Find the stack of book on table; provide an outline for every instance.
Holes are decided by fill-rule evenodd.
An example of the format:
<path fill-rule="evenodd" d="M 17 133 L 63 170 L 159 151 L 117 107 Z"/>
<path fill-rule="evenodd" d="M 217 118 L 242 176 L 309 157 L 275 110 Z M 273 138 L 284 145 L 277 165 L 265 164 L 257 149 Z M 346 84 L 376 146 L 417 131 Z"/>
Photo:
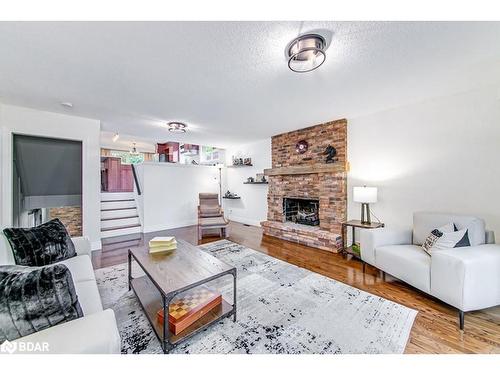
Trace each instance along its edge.
<path fill-rule="evenodd" d="M 149 243 L 149 253 L 152 254 L 167 252 L 174 250 L 177 248 L 177 243 L 175 237 L 171 236 L 172 237 L 156 237 L 150 240 Z"/>

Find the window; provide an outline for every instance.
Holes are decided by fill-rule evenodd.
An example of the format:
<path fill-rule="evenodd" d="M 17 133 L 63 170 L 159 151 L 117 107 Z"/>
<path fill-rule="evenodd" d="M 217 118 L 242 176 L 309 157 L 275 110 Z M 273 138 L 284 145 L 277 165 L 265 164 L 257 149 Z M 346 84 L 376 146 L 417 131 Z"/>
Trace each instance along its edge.
<path fill-rule="evenodd" d="M 220 152 L 222 150 L 215 147 L 207 146 L 202 146 L 202 153 L 204 157 L 203 158 L 205 162 L 218 162 L 221 157 Z"/>
<path fill-rule="evenodd" d="M 131 153 L 127 151 L 110 150 L 110 156 L 113 157 L 117 157 L 121 159 L 121 163 L 124 164 L 136 164 L 144 162 L 144 154 L 142 153 Z"/>

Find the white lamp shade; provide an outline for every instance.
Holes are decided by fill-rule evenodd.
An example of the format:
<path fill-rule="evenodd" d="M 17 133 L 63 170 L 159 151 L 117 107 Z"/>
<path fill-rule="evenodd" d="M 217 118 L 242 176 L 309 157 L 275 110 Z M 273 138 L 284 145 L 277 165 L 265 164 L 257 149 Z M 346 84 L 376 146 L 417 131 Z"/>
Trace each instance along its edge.
<path fill-rule="evenodd" d="M 353 190 L 353 200 L 354 202 L 365 203 L 373 203 L 377 202 L 377 188 L 375 187 L 368 187 L 364 186 L 362 187 L 354 187 Z"/>

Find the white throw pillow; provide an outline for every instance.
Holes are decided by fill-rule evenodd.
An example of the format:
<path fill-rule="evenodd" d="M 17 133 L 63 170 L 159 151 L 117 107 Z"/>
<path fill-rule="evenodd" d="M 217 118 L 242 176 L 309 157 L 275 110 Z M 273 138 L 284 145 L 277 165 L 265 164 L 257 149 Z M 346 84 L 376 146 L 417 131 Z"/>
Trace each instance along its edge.
<path fill-rule="evenodd" d="M 453 232 L 443 233 L 444 234 L 440 237 L 438 239 L 431 248 L 430 251 L 437 250 L 441 250 L 458 247 L 470 246 L 470 242 L 468 236 L 468 229 L 464 229 Z"/>
<path fill-rule="evenodd" d="M 454 223 L 449 223 L 439 228 L 434 229 L 428 236 L 425 240 L 423 244 L 421 245 L 422 249 L 428 253 L 430 256 L 431 254 L 431 249 L 443 234 L 446 233 L 454 232 L 455 228 L 455 227 Z"/>
<path fill-rule="evenodd" d="M 456 228 L 454 223 L 449 223 L 447 224 L 442 226 L 442 227 L 436 229 L 444 233 L 448 233 L 453 232 L 457 229 L 454 228 Z"/>

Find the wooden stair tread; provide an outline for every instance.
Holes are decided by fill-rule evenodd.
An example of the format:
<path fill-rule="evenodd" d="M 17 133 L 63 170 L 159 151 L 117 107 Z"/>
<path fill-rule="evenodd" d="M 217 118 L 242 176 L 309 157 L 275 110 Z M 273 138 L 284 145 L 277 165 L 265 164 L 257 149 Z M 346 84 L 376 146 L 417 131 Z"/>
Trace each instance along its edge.
<path fill-rule="evenodd" d="M 116 199 L 114 200 L 101 200 L 101 203 L 118 202 L 122 202 L 133 201 L 136 199 Z"/>
<path fill-rule="evenodd" d="M 135 206 L 133 207 L 116 208 L 102 209 L 100 210 L 102 211 L 108 211 L 123 210 L 136 209 L 137 207 Z"/>
<path fill-rule="evenodd" d="M 101 221 L 103 221 L 118 220 L 125 219 L 138 218 L 139 216 L 137 215 L 133 215 L 135 216 L 118 217 L 114 218 L 101 218 Z"/>
<path fill-rule="evenodd" d="M 129 242 L 134 241 L 141 241 L 143 236 L 139 233 L 132 233 L 134 234 L 119 235 L 121 236 L 107 238 L 103 238 L 102 241 L 102 245 L 104 246 L 116 244 Z"/>
<path fill-rule="evenodd" d="M 109 231 L 114 230 L 125 229 L 138 227 L 142 226 L 139 224 L 129 224 L 131 225 L 126 225 L 113 227 L 105 228 L 101 228 L 101 232 Z"/>

